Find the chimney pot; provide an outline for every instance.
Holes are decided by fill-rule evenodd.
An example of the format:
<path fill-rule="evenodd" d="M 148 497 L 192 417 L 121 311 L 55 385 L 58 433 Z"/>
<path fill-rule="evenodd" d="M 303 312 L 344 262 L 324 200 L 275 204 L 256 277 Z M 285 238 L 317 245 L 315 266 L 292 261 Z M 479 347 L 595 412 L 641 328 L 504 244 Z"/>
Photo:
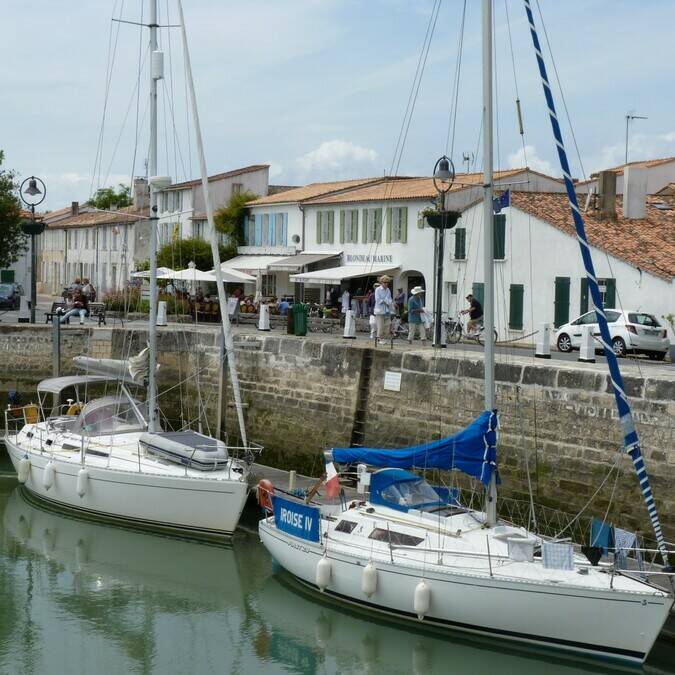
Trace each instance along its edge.
<path fill-rule="evenodd" d="M 598 189 L 600 217 L 614 222 L 617 218 L 616 211 L 616 174 L 614 171 L 606 170 L 598 173 Z"/>
<path fill-rule="evenodd" d="M 74 200 L 71 204 L 71 214 L 74 216 L 79 215 L 79 202 Z"/>
<path fill-rule="evenodd" d="M 629 166 L 624 169 L 624 184 L 623 213 L 625 218 L 644 218 L 646 214 L 647 180 L 647 168 L 636 166 Z"/>

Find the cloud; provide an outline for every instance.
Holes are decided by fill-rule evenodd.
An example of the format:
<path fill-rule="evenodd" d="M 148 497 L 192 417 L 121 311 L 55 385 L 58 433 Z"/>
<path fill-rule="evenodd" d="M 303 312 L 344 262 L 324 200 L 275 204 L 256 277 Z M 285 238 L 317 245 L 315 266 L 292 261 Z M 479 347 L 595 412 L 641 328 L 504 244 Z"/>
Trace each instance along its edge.
<path fill-rule="evenodd" d="M 662 158 L 675 155 L 675 131 L 658 134 L 647 134 L 637 133 L 629 135 L 628 160 L 635 161 Z M 602 147 L 598 152 L 584 159 L 587 173 L 591 173 L 623 164 L 625 160 L 625 142 L 620 142 Z"/>
<path fill-rule="evenodd" d="M 322 143 L 315 149 L 296 159 L 296 164 L 299 169 L 306 172 L 310 172 L 330 170 L 339 173 L 372 164 L 378 158 L 375 150 L 358 145 L 349 141 L 331 140 Z"/>
<path fill-rule="evenodd" d="M 559 172 L 554 167 L 548 160 L 543 159 L 538 156 L 535 146 L 531 145 L 527 145 L 508 155 L 507 161 L 508 165 L 507 168 L 519 168 L 527 166 L 533 170 L 549 175 L 554 175 Z"/>

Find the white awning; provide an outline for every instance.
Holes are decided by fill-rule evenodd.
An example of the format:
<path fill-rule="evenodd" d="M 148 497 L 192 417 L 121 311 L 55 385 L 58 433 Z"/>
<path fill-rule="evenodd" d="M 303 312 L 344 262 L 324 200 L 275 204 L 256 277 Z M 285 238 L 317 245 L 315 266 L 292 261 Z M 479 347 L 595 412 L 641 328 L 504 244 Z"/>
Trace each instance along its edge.
<path fill-rule="evenodd" d="M 269 265 L 268 270 L 273 271 L 300 272 L 305 266 L 335 257 L 341 255 L 342 251 L 333 251 L 331 252 L 305 252 L 299 253 L 293 256 L 289 256 Z"/>
<path fill-rule="evenodd" d="M 147 271 L 133 272 L 130 275 L 130 277 L 137 278 L 145 278 L 150 279 L 150 270 L 145 270 Z M 157 274 L 158 276 L 170 273 L 174 271 L 169 268 L 165 267 L 157 267 Z"/>
<path fill-rule="evenodd" d="M 260 255 L 240 255 L 226 261 L 222 264 L 221 268 L 230 268 L 244 272 L 255 276 L 259 272 L 266 272 L 270 264 L 275 263 L 286 258 L 288 256 Z"/>
<path fill-rule="evenodd" d="M 299 283 L 336 284 L 347 279 L 370 276 L 378 276 L 387 272 L 393 272 L 398 269 L 398 266 L 378 264 L 377 265 L 367 264 L 349 265 L 293 275 L 289 277 L 292 282 Z"/>
<path fill-rule="evenodd" d="M 226 267 L 226 263 L 221 263 L 221 271 L 224 282 L 239 283 L 256 283 L 256 277 L 231 267 Z M 212 280 L 215 281 L 215 270 L 212 270 L 207 273 L 212 275 Z"/>
<path fill-rule="evenodd" d="M 42 381 L 38 384 L 37 389 L 38 393 L 45 393 L 60 394 L 60 392 L 69 387 L 84 385 L 91 385 L 109 382 L 114 383 L 118 381 L 116 377 L 92 375 L 78 375 L 74 376 L 66 376 L 49 378 Z"/>
<path fill-rule="evenodd" d="M 207 272 L 201 271 L 195 268 L 187 268 L 181 270 L 173 271 L 160 275 L 156 278 L 163 280 L 171 280 L 197 282 L 200 281 L 214 281 L 214 277 L 212 272 Z"/>

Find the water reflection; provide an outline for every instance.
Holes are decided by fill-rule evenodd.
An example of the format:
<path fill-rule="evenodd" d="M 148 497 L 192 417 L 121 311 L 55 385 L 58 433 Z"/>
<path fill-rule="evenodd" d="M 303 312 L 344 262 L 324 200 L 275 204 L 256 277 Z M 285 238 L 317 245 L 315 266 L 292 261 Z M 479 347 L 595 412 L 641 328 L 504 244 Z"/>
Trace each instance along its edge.
<path fill-rule="evenodd" d="M 558 655 L 546 656 L 462 636 L 449 639 L 420 632 L 413 627 L 389 624 L 315 598 L 281 572 L 274 574 L 271 561 L 254 535 L 238 534 L 230 548 L 215 547 L 78 520 L 29 503 L 14 483 L 0 480 L 0 672 L 49 673 L 292 673 L 312 675 L 322 673 L 408 674 L 461 673 L 540 673 L 559 675 L 586 672 L 616 672 L 616 668 L 568 660 Z"/>

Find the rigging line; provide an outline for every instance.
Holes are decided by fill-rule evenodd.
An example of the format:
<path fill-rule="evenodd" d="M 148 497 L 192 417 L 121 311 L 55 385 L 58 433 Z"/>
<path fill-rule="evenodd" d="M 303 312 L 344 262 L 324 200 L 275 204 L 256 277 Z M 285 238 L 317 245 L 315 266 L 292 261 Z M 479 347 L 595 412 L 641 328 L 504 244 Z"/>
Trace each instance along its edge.
<path fill-rule="evenodd" d="M 453 85 L 451 91 L 451 106 L 450 115 L 446 137 L 446 153 L 452 158 L 454 151 L 454 147 L 458 105 L 458 98 L 463 50 L 466 10 L 467 2 L 464 0 L 460 25 L 460 37 L 458 45 L 455 74 Z"/>
<path fill-rule="evenodd" d="M 131 170 L 130 184 L 133 197 L 133 186 L 138 147 L 139 139 L 140 94 L 140 86 L 136 88 L 136 113 L 135 126 L 134 147 Z M 142 53 L 143 31 L 143 26 L 139 30 L 138 68 L 137 81 L 140 82 L 142 69 Z M 141 7 L 141 11 L 140 22 L 143 23 L 143 15 L 144 5 L 142 2 Z"/>
<path fill-rule="evenodd" d="M 178 175 L 177 143 L 175 119 L 173 104 L 174 97 L 173 74 L 172 46 L 171 41 L 171 30 L 167 29 L 167 48 L 169 59 L 169 83 L 170 83 L 168 99 L 174 133 L 173 145 L 174 159 L 174 176 Z M 166 16 L 167 24 L 170 24 L 170 15 L 169 0 L 166 0 Z M 163 84 L 166 88 L 166 83 Z"/>

